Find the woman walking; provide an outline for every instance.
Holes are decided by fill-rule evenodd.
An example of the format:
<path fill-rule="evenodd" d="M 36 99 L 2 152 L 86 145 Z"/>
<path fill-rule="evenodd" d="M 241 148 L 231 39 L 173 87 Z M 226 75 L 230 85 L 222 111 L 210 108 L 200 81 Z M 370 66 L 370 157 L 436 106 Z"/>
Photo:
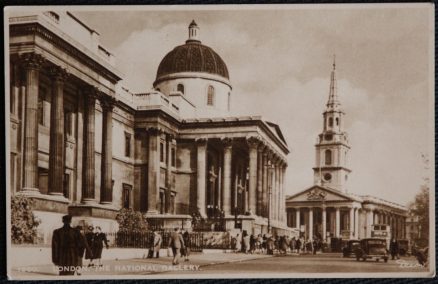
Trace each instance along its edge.
<path fill-rule="evenodd" d="M 184 249 L 182 249 L 183 253 L 182 256 L 184 257 L 184 261 L 189 261 L 190 249 L 190 236 L 188 231 L 185 231 L 182 236 L 183 236 L 184 243 L 185 245 Z"/>
<path fill-rule="evenodd" d="M 109 248 L 108 242 L 106 236 L 106 234 L 102 232 L 100 227 L 96 225 L 96 232 L 94 236 L 93 244 L 92 248 L 93 254 L 93 259 L 97 259 L 98 265 L 99 266 L 103 266 L 101 262 L 103 246 L 104 243 L 107 249 Z"/>
<path fill-rule="evenodd" d="M 85 255 L 85 259 L 87 259 L 89 260 L 88 267 L 94 266 L 93 259 L 94 261 L 93 251 L 92 246 L 93 248 L 94 239 L 95 235 L 93 226 L 89 226 L 88 229 L 87 233 L 85 234 L 85 238 L 88 246 L 92 249 L 88 250 L 86 250 Z"/>

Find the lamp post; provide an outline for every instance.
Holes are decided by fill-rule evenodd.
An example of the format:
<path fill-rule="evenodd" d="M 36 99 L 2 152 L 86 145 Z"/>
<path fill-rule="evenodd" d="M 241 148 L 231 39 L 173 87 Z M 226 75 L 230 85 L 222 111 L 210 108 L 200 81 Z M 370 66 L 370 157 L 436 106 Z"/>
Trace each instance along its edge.
<path fill-rule="evenodd" d="M 273 165 L 269 164 L 268 169 L 268 190 L 269 197 L 268 202 L 268 233 L 272 232 L 271 231 L 271 209 L 272 191 L 272 179 Z"/>

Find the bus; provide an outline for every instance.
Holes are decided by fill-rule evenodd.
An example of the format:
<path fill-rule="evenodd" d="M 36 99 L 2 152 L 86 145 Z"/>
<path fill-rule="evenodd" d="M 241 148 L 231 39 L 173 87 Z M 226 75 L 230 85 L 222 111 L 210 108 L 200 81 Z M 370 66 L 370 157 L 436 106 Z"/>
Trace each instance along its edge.
<path fill-rule="evenodd" d="M 388 250 L 389 248 L 389 247 L 391 239 L 391 229 L 390 225 L 384 224 L 373 224 L 371 227 L 371 237 L 376 238 L 386 239 L 386 244 Z"/>

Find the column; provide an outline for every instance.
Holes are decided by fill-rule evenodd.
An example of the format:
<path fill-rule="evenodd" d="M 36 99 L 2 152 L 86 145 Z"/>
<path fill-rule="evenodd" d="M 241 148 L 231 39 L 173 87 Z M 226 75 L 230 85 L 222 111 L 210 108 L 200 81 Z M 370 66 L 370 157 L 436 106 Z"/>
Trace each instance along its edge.
<path fill-rule="evenodd" d="M 282 173 L 282 182 L 281 189 L 282 197 L 281 201 L 282 207 L 282 215 L 284 219 L 285 210 L 286 210 L 285 192 L 285 183 L 286 171 L 287 165 L 285 161 L 281 169 Z"/>
<path fill-rule="evenodd" d="M 278 197 L 279 203 L 278 209 L 279 211 L 279 218 L 278 216 L 279 221 L 283 221 L 284 215 L 283 193 L 283 162 L 281 161 L 279 165 L 279 199 Z"/>
<path fill-rule="evenodd" d="M 371 237 L 371 229 L 373 222 L 373 211 L 371 209 L 367 209 L 366 216 L 366 237 L 369 238 Z"/>
<path fill-rule="evenodd" d="M 255 138 L 249 138 L 247 141 L 249 148 L 249 191 L 248 189 L 249 197 L 248 212 L 249 210 L 250 214 L 255 214 L 256 212 L 257 182 L 257 160 L 258 152 L 257 148 L 260 142 L 260 141 Z"/>
<path fill-rule="evenodd" d="M 261 203 L 262 201 L 262 214 L 260 214 L 264 217 L 268 217 L 268 204 L 269 200 L 268 191 L 268 173 L 269 169 L 268 158 L 268 153 L 266 148 L 263 154 L 263 181 L 262 188 L 263 186 L 262 198 Z"/>
<path fill-rule="evenodd" d="M 95 87 L 89 87 L 85 89 L 84 108 L 84 132 L 83 165 L 83 172 L 82 195 L 82 203 L 88 204 L 89 203 L 95 203 L 95 113 L 96 91 Z"/>
<path fill-rule="evenodd" d="M 112 191 L 112 128 L 112 112 L 115 102 L 114 98 L 108 96 L 103 93 L 101 97 L 102 117 L 103 121 L 102 126 L 102 144 L 101 167 L 101 182 L 100 203 L 105 204 L 111 204 L 113 196 Z"/>
<path fill-rule="evenodd" d="M 296 219 L 296 228 L 300 229 L 300 208 L 296 208 L 296 217 L 295 215 Z"/>
<path fill-rule="evenodd" d="M 309 209 L 309 232 L 308 236 L 309 240 L 312 240 L 313 238 L 313 209 L 311 206 Z"/>
<path fill-rule="evenodd" d="M 199 139 L 195 142 L 197 142 L 197 206 L 202 217 L 206 217 L 205 199 L 206 199 L 205 195 L 206 189 L 206 165 L 207 143 L 207 139 Z"/>
<path fill-rule="evenodd" d="M 227 138 L 222 140 L 224 147 L 223 170 L 224 174 L 223 181 L 223 209 L 226 215 L 231 215 L 231 177 L 232 155 L 232 139 Z"/>
<path fill-rule="evenodd" d="M 349 210 L 349 221 L 350 239 L 353 239 L 354 237 L 354 209 L 352 206 Z"/>
<path fill-rule="evenodd" d="M 357 208 L 355 208 L 355 219 L 354 217 L 355 231 L 354 229 L 355 233 L 353 234 L 355 234 L 355 238 L 358 239 L 359 237 L 359 209 Z"/>
<path fill-rule="evenodd" d="M 160 130 L 157 128 L 148 128 L 147 131 L 149 139 L 148 166 L 148 194 L 147 198 L 148 202 L 148 207 L 147 214 L 157 214 L 158 212 L 157 206 L 159 202 L 159 191 L 160 169 L 160 157 L 159 153 L 160 141 Z"/>
<path fill-rule="evenodd" d="M 25 106 L 24 145 L 24 168 L 23 191 L 34 191 L 39 193 L 38 188 L 38 104 L 39 82 L 39 71 L 44 61 L 43 56 L 33 53 L 27 53 L 20 57 L 20 58 L 25 70 L 25 83 L 26 93 Z"/>
<path fill-rule="evenodd" d="M 53 80 L 51 101 L 50 124 L 50 138 L 49 171 L 49 186 L 48 191 L 50 195 L 63 195 L 63 181 L 65 168 L 64 155 L 65 150 L 64 147 L 64 106 L 63 102 L 64 94 L 63 96 L 64 83 L 68 75 L 66 71 L 59 67 L 51 67 L 50 74 Z"/>
<path fill-rule="evenodd" d="M 257 207 L 256 213 L 259 217 L 263 215 L 263 181 L 264 161 L 264 154 L 263 156 L 264 147 L 262 145 L 258 147 L 258 153 L 257 178 L 257 195 L 256 202 L 257 204 L 256 209 Z"/>
<path fill-rule="evenodd" d="M 324 205 L 322 208 L 322 235 L 323 241 L 326 241 L 326 237 L 327 233 L 325 232 L 327 231 L 326 224 L 327 226 L 326 221 L 326 208 Z"/>
<path fill-rule="evenodd" d="M 172 163 L 172 150 L 171 152 L 172 147 L 172 143 L 173 137 L 170 133 L 166 135 L 167 155 L 166 176 L 166 181 L 165 202 L 165 213 L 171 213 L 170 210 L 171 205 L 170 203 L 172 187 L 172 169 L 171 171 Z"/>
<path fill-rule="evenodd" d="M 336 219 L 335 224 L 336 228 L 335 233 L 335 237 L 338 238 L 340 237 L 340 208 L 338 207 L 334 208 L 336 209 L 335 213 Z"/>

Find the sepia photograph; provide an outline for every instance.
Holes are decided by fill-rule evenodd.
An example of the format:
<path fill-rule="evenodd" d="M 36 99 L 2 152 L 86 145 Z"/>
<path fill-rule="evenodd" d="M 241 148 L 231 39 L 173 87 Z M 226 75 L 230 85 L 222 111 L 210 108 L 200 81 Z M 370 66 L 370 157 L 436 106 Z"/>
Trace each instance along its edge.
<path fill-rule="evenodd" d="M 9 280 L 249 278 L 430 278 L 435 276 L 435 103 L 434 4 L 236 5 L 100 6 L 5 6 L 4 26 L 6 154 L 7 268 Z"/>

